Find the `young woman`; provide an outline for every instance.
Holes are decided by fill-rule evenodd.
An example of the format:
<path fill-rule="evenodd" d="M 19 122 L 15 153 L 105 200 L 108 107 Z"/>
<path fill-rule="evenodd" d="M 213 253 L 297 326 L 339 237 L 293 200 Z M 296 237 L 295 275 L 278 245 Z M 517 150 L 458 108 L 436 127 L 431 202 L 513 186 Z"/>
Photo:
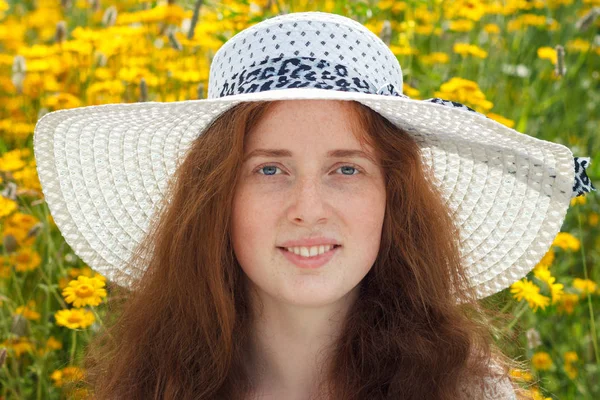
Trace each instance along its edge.
<path fill-rule="evenodd" d="M 97 399 L 504 399 L 527 398 L 507 372 L 510 367 L 524 367 L 494 346 L 492 316 L 480 301 L 526 275 L 544 255 L 559 229 L 571 197 L 595 190 L 584 173 L 590 158 L 576 159 L 566 147 L 520 134 L 458 103 L 435 99 L 420 102 L 401 94 L 402 74 L 398 62 L 383 42 L 357 22 L 338 15 L 310 11 L 279 16 L 254 25 L 230 39 L 212 59 L 208 99 L 171 103 L 113 104 L 46 114 L 36 126 L 35 149 L 44 192 L 55 220 L 70 245 L 85 262 L 109 278 L 111 318 L 90 346 L 85 366 Z"/>

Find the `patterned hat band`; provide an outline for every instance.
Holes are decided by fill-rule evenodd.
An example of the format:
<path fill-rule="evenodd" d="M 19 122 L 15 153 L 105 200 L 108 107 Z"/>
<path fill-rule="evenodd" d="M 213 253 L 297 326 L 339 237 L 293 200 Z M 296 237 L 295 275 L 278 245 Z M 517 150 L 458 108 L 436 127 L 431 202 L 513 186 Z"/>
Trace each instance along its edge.
<path fill-rule="evenodd" d="M 408 98 L 410 97 L 403 94 L 391 83 L 385 83 L 377 86 L 363 77 L 353 69 L 341 63 L 333 63 L 327 60 L 314 57 L 277 57 L 271 58 L 267 55 L 257 66 L 255 61 L 249 67 L 241 69 L 224 82 L 218 97 L 223 97 L 237 94 L 294 88 L 315 88 L 351 92 L 359 92 Z M 574 157 L 575 180 L 574 180 L 572 197 L 577 197 L 596 189 L 591 182 L 585 170 L 591 162 L 589 157 Z M 456 108 L 462 108 L 488 118 L 490 118 L 461 103 L 437 98 L 432 98 L 423 101 Z"/>
<path fill-rule="evenodd" d="M 254 61 L 250 66 L 235 73 L 224 83 L 218 97 L 222 97 L 236 94 L 260 92 L 264 91 L 291 88 L 314 88 L 343 91 L 358 92 L 377 94 L 387 94 L 405 97 L 409 97 L 397 91 L 393 84 L 389 83 L 376 86 L 367 79 L 349 67 L 341 63 L 332 63 L 327 60 L 314 57 L 281 57 L 271 58 L 267 55 L 258 65 Z"/>

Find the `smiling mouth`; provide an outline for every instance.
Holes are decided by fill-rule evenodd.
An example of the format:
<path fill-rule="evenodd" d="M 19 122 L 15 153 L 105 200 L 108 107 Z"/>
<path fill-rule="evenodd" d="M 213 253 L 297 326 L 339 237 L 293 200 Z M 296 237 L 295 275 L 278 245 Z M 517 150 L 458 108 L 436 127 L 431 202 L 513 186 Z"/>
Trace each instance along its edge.
<path fill-rule="evenodd" d="M 315 258 L 332 251 L 343 246 L 335 244 L 337 245 L 334 245 L 327 251 L 323 253 L 313 256 L 305 257 L 288 250 L 288 248 L 284 247 L 276 247 L 282 250 L 293 254 L 299 256 L 306 258 Z"/>

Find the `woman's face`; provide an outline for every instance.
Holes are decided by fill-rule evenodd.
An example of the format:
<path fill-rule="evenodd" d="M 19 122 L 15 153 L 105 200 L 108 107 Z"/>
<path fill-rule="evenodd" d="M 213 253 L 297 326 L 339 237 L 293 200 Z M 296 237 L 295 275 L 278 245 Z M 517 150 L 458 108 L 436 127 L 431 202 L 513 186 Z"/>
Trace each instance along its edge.
<path fill-rule="evenodd" d="M 235 255 L 243 270 L 260 294 L 278 301 L 296 305 L 317 306 L 336 302 L 355 288 L 371 268 L 377 256 L 380 245 L 386 198 L 383 173 L 375 162 L 356 154 L 328 154 L 335 151 L 365 151 L 368 156 L 374 157 L 370 147 L 363 149 L 351 130 L 354 125 L 346 105 L 341 102 L 326 100 L 290 100 L 277 103 L 248 135 L 245 142 L 245 158 L 239 183 L 234 194 L 232 237 Z M 293 258 L 308 261 L 283 249 L 288 241 L 300 241 L 315 239 L 317 244 L 332 241 L 342 246 L 320 256 L 327 262 L 315 268 L 305 268 L 294 262 Z M 305 244 L 294 247 L 313 247 Z M 280 153 L 268 155 L 266 151 Z"/>

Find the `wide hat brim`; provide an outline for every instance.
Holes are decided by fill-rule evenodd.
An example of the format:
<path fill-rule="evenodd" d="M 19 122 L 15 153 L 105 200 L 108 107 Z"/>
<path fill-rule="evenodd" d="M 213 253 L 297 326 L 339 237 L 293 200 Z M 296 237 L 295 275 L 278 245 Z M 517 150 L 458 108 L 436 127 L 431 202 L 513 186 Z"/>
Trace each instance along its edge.
<path fill-rule="evenodd" d="M 168 179 L 175 171 L 193 140 L 221 114 L 239 102 L 302 99 L 355 100 L 371 108 L 416 137 L 423 152 L 423 162 L 430 166 L 461 231 L 461 255 L 471 283 L 480 299 L 508 287 L 531 271 L 547 252 L 560 229 L 570 203 L 574 177 L 573 153 L 563 145 L 531 137 L 475 112 L 404 97 L 311 88 L 292 88 L 234 95 L 219 98 L 170 102 L 148 102 L 98 105 L 61 110 L 46 114 L 37 123 L 34 133 L 34 149 L 38 173 L 44 196 L 54 220 L 65 240 L 85 263 L 117 284 L 127 287 L 131 279 L 137 279 L 142 271 L 125 270 L 125 266 L 134 248 L 146 233 L 155 208 L 164 197 Z"/>

